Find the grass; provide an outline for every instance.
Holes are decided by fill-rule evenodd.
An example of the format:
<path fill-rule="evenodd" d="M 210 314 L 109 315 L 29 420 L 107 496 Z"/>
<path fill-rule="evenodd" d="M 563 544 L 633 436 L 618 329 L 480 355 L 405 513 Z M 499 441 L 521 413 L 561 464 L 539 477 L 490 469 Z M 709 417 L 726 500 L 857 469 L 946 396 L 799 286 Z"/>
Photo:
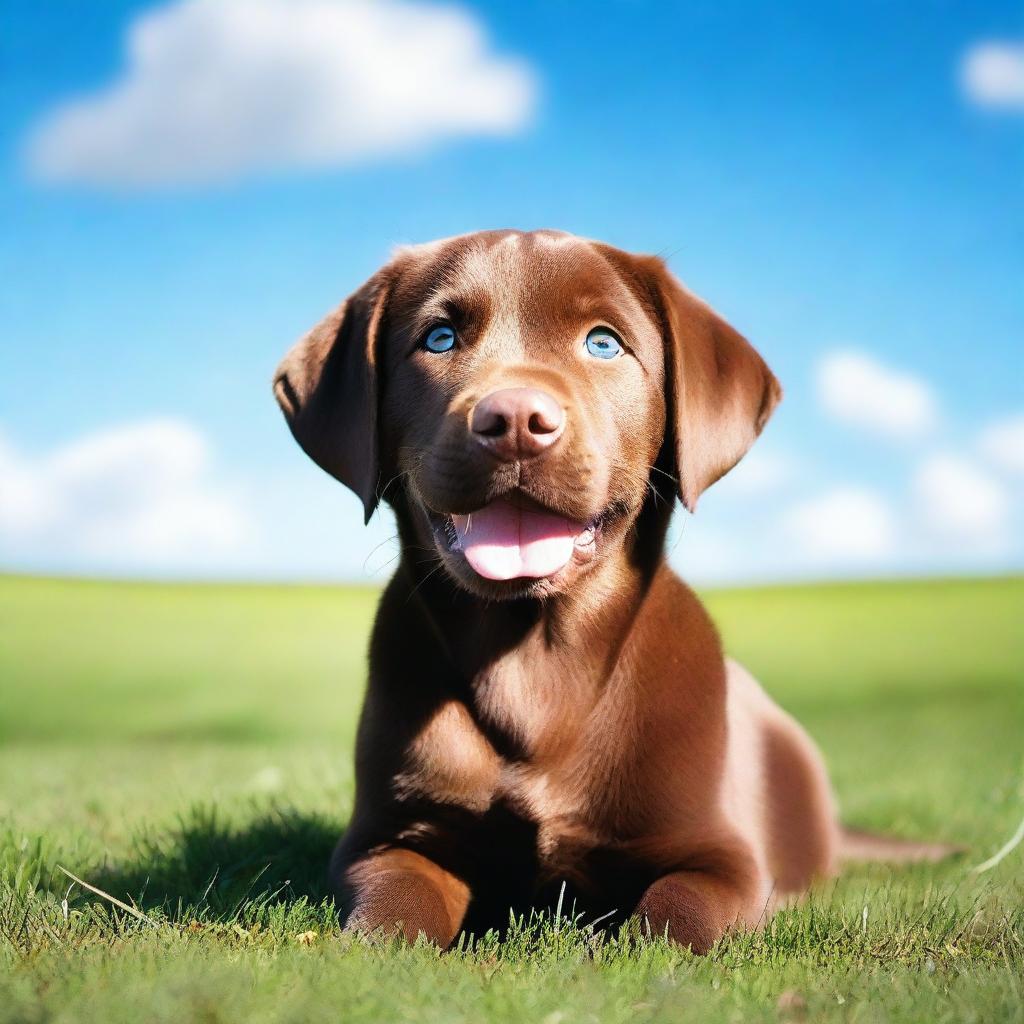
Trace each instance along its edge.
<path fill-rule="evenodd" d="M 716 592 L 706 596 L 730 648 L 815 735 L 828 757 L 846 818 L 855 825 L 964 843 L 968 856 L 932 867 L 857 866 L 757 934 L 730 937 L 704 960 L 625 932 L 603 939 L 571 916 L 521 922 L 502 944 L 490 936 L 449 954 L 343 937 L 325 898 L 323 864 L 350 810 L 352 742 L 375 592 L 361 589 L 151 585 L 0 578 L 0 1021 L 533 1021 L 556 1024 L 584 1021 L 992 1021 L 1024 1019 L 1024 846 L 982 876 L 968 870 L 1000 848 L 1024 816 L 1024 581 L 1017 579 L 799 587 Z M 143 920 L 67 879 L 58 864 L 136 909 Z"/>

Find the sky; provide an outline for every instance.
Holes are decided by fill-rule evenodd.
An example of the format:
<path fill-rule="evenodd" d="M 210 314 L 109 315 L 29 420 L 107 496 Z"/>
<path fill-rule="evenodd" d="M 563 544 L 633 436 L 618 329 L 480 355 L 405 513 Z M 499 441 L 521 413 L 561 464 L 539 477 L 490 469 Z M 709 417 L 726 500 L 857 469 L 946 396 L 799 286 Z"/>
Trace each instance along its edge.
<path fill-rule="evenodd" d="M 687 3 L 544 0 L 467 5 L 371 0 L 175 0 L 161 4 L 7 1 L 0 56 L 0 570 L 84 575 L 366 581 L 385 576 L 398 554 L 388 513 L 363 528 L 358 500 L 309 462 L 291 439 L 270 393 L 270 375 L 287 346 L 382 264 L 394 246 L 490 227 L 555 227 L 668 258 L 673 271 L 757 345 L 784 385 L 787 397 L 749 456 L 704 496 L 696 516 L 678 512 L 670 542 L 672 564 L 696 584 L 1011 571 L 1024 569 L 1024 22 L 1017 2 Z"/>

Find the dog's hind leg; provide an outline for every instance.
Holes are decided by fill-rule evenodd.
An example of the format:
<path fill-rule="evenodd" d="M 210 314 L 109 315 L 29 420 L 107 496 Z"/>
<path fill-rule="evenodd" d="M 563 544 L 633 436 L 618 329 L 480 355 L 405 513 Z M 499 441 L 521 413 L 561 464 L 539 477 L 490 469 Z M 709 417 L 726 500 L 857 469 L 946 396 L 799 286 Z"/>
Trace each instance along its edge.
<path fill-rule="evenodd" d="M 825 764 L 814 743 L 798 723 L 774 703 L 757 682 L 741 665 L 728 661 L 730 727 L 734 738 L 731 750 L 735 790 L 752 787 L 757 798 L 745 805 L 740 818 L 756 820 L 765 870 L 772 879 L 774 902 L 805 891 L 816 878 L 827 877 L 836 872 L 840 837 L 836 808 Z"/>

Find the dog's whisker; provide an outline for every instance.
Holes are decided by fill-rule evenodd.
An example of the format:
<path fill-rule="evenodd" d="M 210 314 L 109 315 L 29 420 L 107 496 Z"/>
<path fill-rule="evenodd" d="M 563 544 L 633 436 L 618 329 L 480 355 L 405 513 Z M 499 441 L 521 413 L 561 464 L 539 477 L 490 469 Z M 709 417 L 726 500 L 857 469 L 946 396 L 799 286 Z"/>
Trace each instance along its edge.
<path fill-rule="evenodd" d="M 652 472 L 658 473 L 678 485 L 679 481 L 677 477 L 655 465 L 649 466 L 649 471 Z"/>
<path fill-rule="evenodd" d="M 365 557 L 362 564 L 362 568 L 364 572 L 368 571 L 367 564 L 374 554 L 387 544 L 393 543 L 399 539 L 398 534 L 396 533 L 380 542 L 371 549 Z M 393 559 L 389 559 L 385 566 L 390 563 Z"/>
<path fill-rule="evenodd" d="M 409 470 L 400 471 L 393 476 L 391 478 L 377 494 L 378 500 L 384 500 L 388 490 L 392 484 L 409 475 Z"/>
<path fill-rule="evenodd" d="M 443 568 L 443 561 L 440 558 L 436 567 L 426 574 L 407 596 L 406 605 L 412 598 L 423 586 L 430 578 Z"/>

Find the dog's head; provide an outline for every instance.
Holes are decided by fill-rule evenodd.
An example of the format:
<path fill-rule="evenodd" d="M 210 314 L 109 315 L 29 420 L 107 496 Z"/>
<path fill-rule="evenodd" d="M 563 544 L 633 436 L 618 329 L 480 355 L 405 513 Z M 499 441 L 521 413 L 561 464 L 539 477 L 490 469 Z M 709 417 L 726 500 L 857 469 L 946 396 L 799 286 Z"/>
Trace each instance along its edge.
<path fill-rule="evenodd" d="M 659 258 L 635 255 L 558 232 L 494 231 L 406 248 L 298 343 L 276 371 L 275 392 L 297 441 L 316 462 L 359 495 L 368 519 L 381 497 L 393 503 L 420 544 L 433 546 L 456 582 L 484 597 L 544 596 L 560 591 L 622 544 L 644 505 L 674 477 L 683 503 L 692 511 L 701 492 L 735 465 L 755 439 L 781 396 L 779 385 L 756 351 L 733 329 L 676 281 Z"/>

